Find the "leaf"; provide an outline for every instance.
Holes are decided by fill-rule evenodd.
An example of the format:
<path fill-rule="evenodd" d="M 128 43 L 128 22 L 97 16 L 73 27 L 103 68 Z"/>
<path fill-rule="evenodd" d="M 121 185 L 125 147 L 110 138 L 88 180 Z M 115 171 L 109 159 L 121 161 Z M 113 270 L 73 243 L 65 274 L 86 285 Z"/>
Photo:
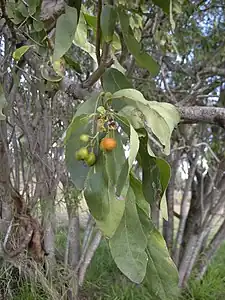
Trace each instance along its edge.
<path fill-rule="evenodd" d="M 147 262 L 147 256 L 145 252 L 147 241 L 144 233 L 142 229 L 140 221 L 138 215 L 135 202 L 135 196 L 133 191 L 130 187 L 127 196 L 125 209 L 123 217 L 118 228 L 113 236 L 109 241 L 110 250 L 113 258 L 118 268 L 132 281 L 136 283 L 141 283 L 145 277 Z"/>
<path fill-rule="evenodd" d="M 82 73 L 80 65 L 73 57 L 73 56 L 68 54 L 67 52 L 64 56 L 64 58 L 66 62 L 70 67 L 71 68 L 75 70 L 77 72 L 81 74 Z"/>
<path fill-rule="evenodd" d="M 147 149 L 147 137 L 143 137 L 141 138 L 140 139 L 140 147 L 139 151 L 140 155 L 139 162 L 142 167 L 142 187 L 144 196 L 146 200 L 149 204 L 152 204 L 160 201 L 162 191 L 160 179 L 160 172 L 158 166 L 156 162 L 156 158 L 152 157 L 149 156 Z"/>
<path fill-rule="evenodd" d="M 107 5 L 104 5 L 101 15 L 100 22 L 102 32 L 104 39 L 106 42 L 110 42 L 112 41 L 116 23 L 117 17 L 116 11 L 114 6 L 106 4 Z"/>
<path fill-rule="evenodd" d="M 64 138 L 65 148 L 65 158 L 66 164 L 72 180 L 77 190 L 83 190 L 87 176 L 90 168 L 81 161 L 79 161 L 75 158 L 75 154 L 77 150 L 83 146 L 83 145 L 79 138 L 81 134 L 90 134 L 91 129 L 93 124 L 89 121 L 88 115 L 80 115 L 74 118 L 67 130 L 65 140 Z"/>
<path fill-rule="evenodd" d="M 170 139 L 173 131 L 174 129 L 180 121 L 180 117 L 179 113 L 176 108 L 176 107 L 171 104 L 163 102 L 150 101 L 149 103 L 149 107 L 157 112 L 165 121 L 166 122 L 169 129 L 168 135 L 168 139 Z M 169 154 L 170 152 L 170 143 L 167 143 L 165 146 L 165 154 Z"/>
<path fill-rule="evenodd" d="M 143 50 L 139 42 L 137 41 L 131 28 L 129 25 L 129 17 L 124 11 L 120 10 L 118 12 L 122 32 L 126 45 L 128 49 L 134 57 L 137 63 L 141 68 L 145 68 L 146 69 L 154 76 L 156 76 L 159 72 L 159 68 L 160 70 L 158 63 L 149 55 L 145 52 L 143 52 Z"/>
<path fill-rule="evenodd" d="M 129 88 L 123 88 L 125 89 L 121 89 L 115 92 L 112 96 L 113 99 L 118 99 L 123 98 L 121 99 L 125 102 L 124 107 L 127 103 L 127 105 L 131 105 L 130 101 L 135 101 L 134 106 L 136 102 L 141 102 L 141 103 L 146 104 L 149 102 L 143 97 L 142 93 L 135 89 Z"/>
<path fill-rule="evenodd" d="M 119 110 L 123 109 L 127 105 L 136 107 L 142 114 L 138 113 L 139 117 L 139 121 L 141 118 L 145 124 L 153 133 L 164 147 L 164 152 L 167 156 L 170 152 L 170 142 L 172 131 L 174 128 L 175 124 L 177 124 L 179 117 L 178 113 L 175 107 L 171 105 L 166 103 L 162 103 L 147 101 L 142 94 L 142 93 L 134 89 L 123 89 L 116 92 L 112 95 L 112 105 L 114 109 Z"/>
<path fill-rule="evenodd" d="M 156 158 L 156 163 L 159 169 L 161 186 L 162 189 L 161 194 L 160 209 L 162 213 L 163 218 L 166 220 L 168 220 L 168 215 L 166 197 L 166 190 L 168 186 L 171 175 L 171 170 L 170 166 L 165 160 L 160 158 Z"/>
<path fill-rule="evenodd" d="M 13 58 L 17 61 L 19 61 L 24 54 L 29 50 L 31 46 L 26 45 L 24 46 L 23 46 L 17 49 L 13 52 Z"/>
<path fill-rule="evenodd" d="M 119 111 L 119 115 L 121 115 L 127 118 L 134 128 L 137 129 L 144 128 L 144 124 L 142 116 L 142 113 L 136 108 L 132 106 L 126 105 Z"/>
<path fill-rule="evenodd" d="M 98 156 L 97 162 L 94 166 L 90 171 L 87 178 L 85 191 L 84 192 L 84 196 L 88 205 L 90 212 L 95 219 L 101 221 L 106 219 L 108 214 L 110 210 L 109 202 L 108 191 L 107 181 L 103 173 L 104 173 L 104 160 L 99 157 Z"/>
<path fill-rule="evenodd" d="M 99 105 L 100 100 L 101 98 L 101 94 L 97 93 L 93 93 L 89 98 L 79 105 L 75 114 L 76 117 L 81 115 L 84 114 L 90 114 L 94 113 Z"/>
<path fill-rule="evenodd" d="M 85 19 L 85 14 L 81 13 L 80 16 L 79 22 L 77 26 L 77 28 L 74 39 L 74 44 L 81 48 L 84 51 L 90 55 L 95 62 L 97 62 L 95 47 L 95 46 L 91 44 L 88 40 L 87 33 L 87 25 Z"/>
<path fill-rule="evenodd" d="M 2 111 L 6 104 L 6 101 L 3 89 L 1 83 L 0 86 L 0 121 L 2 121 L 6 119 L 6 117 L 3 113 Z"/>
<path fill-rule="evenodd" d="M 53 82 L 58 82 L 62 80 L 62 76 L 58 75 L 54 70 L 53 67 L 50 66 L 46 63 L 42 65 L 40 69 L 42 77 L 48 81 Z"/>
<path fill-rule="evenodd" d="M 153 0 L 154 1 L 152 2 L 158 6 L 163 9 L 163 11 L 167 14 L 169 14 L 170 8 L 170 0 Z"/>
<path fill-rule="evenodd" d="M 56 26 L 55 43 L 53 57 L 53 61 L 57 61 L 58 60 L 68 51 L 72 44 L 75 35 L 77 24 L 77 11 L 76 9 L 72 7 L 66 6 L 65 9 L 65 13 L 60 16 L 57 20 Z"/>
<path fill-rule="evenodd" d="M 123 165 L 121 172 L 119 176 L 117 185 L 116 190 L 116 195 L 119 197 L 125 198 L 129 188 L 129 174 L 130 172 L 137 155 L 139 148 L 139 138 L 137 133 L 131 124 L 126 120 L 126 127 L 129 127 L 124 130 L 128 135 L 129 137 L 129 153 L 128 158 Z M 122 125 L 123 130 L 124 128 L 124 124 L 122 124 L 119 119 L 119 124 Z M 128 133 L 127 131 L 128 128 Z"/>
<path fill-rule="evenodd" d="M 103 81 L 103 87 L 106 92 L 111 92 L 112 94 L 122 89 L 127 89 L 132 88 L 132 84 L 129 81 L 121 72 L 114 68 L 110 68 L 106 70 L 102 77 Z"/>
<path fill-rule="evenodd" d="M 108 153 L 104 153 L 104 161 L 105 169 L 107 177 L 108 195 L 109 199 L 109 206 L 110 206 L 108 215 L 104 221 L 96 221 L 96 223 L 99 228 L 105 236 L 109 237 L 109 238 L 113 236 L 122 219 L 125 207 L 125 201 L 117 198 L 115 194 L 115 185 L 118 179 L 118 176 L 121 170 L 121 166 L 122 166 L 125 160 L 125 156 L 120 134 L 118 132 L 114 132 L 114 137 L 117 142 L 117 147 L 113 151 Z"/>
<path fill-rule="evenodd" d="M 136 178 L 135 178 L 133 174 L 131 174 L 130 177 L 130 182 L 131 188 L 132 188 L 135 195 L 137 207 L 138 206 L 149 218 L 150 214 L 150 206 L 148 202 L 146 200 L 143 194 L 142 187 L 142 182 Z"/>
<path fill-rule="evenodd" d="M 176 300 L 179 294 L 178 283 L 178 273 L 175 265 L 171 259 L 164 240 L 160 233 L 155 229 L 150 232 L 148 239 L 148 245 L 146 250 L 148 257 L 148 261 L 145 282 L 150 294 L 157 300 Z"/>

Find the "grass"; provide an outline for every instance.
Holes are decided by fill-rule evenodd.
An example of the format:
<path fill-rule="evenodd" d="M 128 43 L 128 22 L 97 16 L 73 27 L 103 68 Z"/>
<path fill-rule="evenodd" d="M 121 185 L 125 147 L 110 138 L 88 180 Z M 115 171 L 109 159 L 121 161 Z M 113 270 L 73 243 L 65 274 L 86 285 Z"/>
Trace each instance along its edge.
<path fill-rule="evenodd" d="M 97 251 L 87 273 L 86 281 L 82 293 L 83 299 L 88 300 L 158 300 L 152 298 L 145 286 L 133 284 L 123 276 L 116 266 L 111 257 L 107 243 L 103 241 Z M 220 300 L 225 299 L 225 243 L 219 250 L 214 260 L 202 282 L 198 282 L 194 280 L 191 280 L 188 288 L 184 295 L 179 300 Z M 18 292 L 14 295 L 13 299 L 16 300 L 22 299 L 27 300 L 49 300 L 41 291 L 40 287 L 35 287 L 34 284 L 28 283 L 20 284 Z M 58 248 L 61 249 L 65 247 L 66 240 L 64 232 L 60 231 L 57 236 L 57 240 Z"/>
<path fill-rule="evenodd" d="M 103 242 L 97 251 L 87 275 L 85 286 L 86 293 L 93 296 L 89 299 L 98 300 L 139 300 L 152 299 L 150 295 L 145 287 L 136 285 L 131 283 L 120 273 L 112 259 L 109 252 L 108 246 Z M 225 243 L 219 250 L 214 260 L 202 282 L 198 282 L 191 279 L 188 289 L 181 298 L 181 300 L 220 300 L 225 299 Z"/>

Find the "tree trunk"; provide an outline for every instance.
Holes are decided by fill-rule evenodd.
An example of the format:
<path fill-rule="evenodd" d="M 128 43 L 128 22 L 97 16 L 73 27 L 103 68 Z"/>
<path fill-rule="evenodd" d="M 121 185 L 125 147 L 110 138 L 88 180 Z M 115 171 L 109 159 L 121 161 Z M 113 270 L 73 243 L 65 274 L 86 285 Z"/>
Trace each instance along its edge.
<path fill-rule="evenodd" d="M 198 267 L 198 272 L 197 279 L 201 280 L 206 272 L 208 267 L 216 252 L 221 245 L 224 241 L 225 233 L 225 222 L 224 220 L 219 229 L 213 238 L 205 252 L 202 254 L 201 258 L 201 262 Z"/>
<path fill-rule="evenodd" d="M 9 152 L 7 140 L 7 131 L 6 122 L 4 121 L 0 121 L 0 230 L 2 234 L 6 233 L 8 227 L 11 219 L 12 217 L 12 213 L 13 205 L 11 197 L 10 173 L 9 156 Z"/>

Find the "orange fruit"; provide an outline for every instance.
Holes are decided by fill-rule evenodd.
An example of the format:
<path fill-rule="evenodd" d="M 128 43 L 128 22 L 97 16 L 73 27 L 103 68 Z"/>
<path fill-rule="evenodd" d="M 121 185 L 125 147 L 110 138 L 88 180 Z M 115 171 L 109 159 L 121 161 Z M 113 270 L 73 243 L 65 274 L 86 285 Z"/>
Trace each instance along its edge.
<path fill-rule="evenodd" d="M 100 147 L 102 150 L 111 151 L 115 148 L 116 148 L 117 144 L 116 140 L 113 138 L 104 138 L 101 140 Z"/>

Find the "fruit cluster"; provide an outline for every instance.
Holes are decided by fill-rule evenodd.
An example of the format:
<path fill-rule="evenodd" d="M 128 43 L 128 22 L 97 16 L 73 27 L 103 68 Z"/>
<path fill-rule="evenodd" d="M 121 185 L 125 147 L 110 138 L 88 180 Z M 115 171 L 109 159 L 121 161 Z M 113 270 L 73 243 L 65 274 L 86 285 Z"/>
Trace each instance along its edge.
<path fill-rule="evenodd" d="M 96 156 L 93 151 L 89 152 L 88 149 L 87 145 L 86 147 L 81 147 L 75 154 L 76 159 L 79 160 L 83 160 L 88 166 L 92 166 L 95 164 L 96 160 Z M 109 138 L 105 137 L 107 138 L 103 138 L 100 143 L 100 149 L 104 151 L 112 151 L 115 147 L 116 149 L 117 144 L 116 140 L 113 138 Z M 84 134 L 83 134 L 80 136 L 80 140 L 85 143 L 88 143 L 90 138 L 89 137 L 88 135 Z"/>
<path fill-rule="evenodd" d="M 94 165 L 96 161 L 96 157 L 94 153 L 88 151 L 88 147 L 82 147 L 77 151 L 75 155 L 77 160 L 81 160 L 85 161 L 88 166 L 90 166 Z M 83 134 L 80 136 L 80 140 L 85 143 L 88 143 L 89 141 L 89 136 L 85 134 Z"/>

